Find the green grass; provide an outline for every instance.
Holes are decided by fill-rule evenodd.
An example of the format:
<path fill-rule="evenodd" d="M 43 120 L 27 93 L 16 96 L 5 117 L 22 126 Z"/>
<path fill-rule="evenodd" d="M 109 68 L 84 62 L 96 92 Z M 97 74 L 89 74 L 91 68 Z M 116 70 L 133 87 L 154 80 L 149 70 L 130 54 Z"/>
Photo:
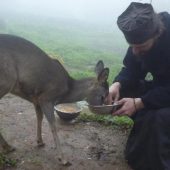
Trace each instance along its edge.
<path fill-rule="evenodd" d="M 7 33 L 16 35 L 21 36 L 31 41 L 37 45 L 46 52 L 46 53 L 55 58 L 59 58 L 62 62 L 65 67 L 70 73 L 73 77 L 78 78 L 86 76 L 92 76 L 94 68 L 97 61 L 102 59 L 106 66 L 110 68 L 110 73 L 109 82 L 111 83 L 114 77 L 120 69 L 123 55 L 122 55 L 125 44 L 116 33 L 112 32 L 108 28 L 108 31 L 101 31 L 101 29 L 96 26 L 72 20 L 65 20 L 46 18 L 41 18 L 35 17 L 14 15 L 8 17 L 5 27 L 0 28 L 0 33 Z"/>
<path fill-rule="evenodd" d="M 17 163 L 17 161 L 13 159 L 11 159 L 5 156 L 4 154 L 0 153 L 0 168 L 11 167 L 15 167 Z"/>
<path fill-rule="evenodd" d="M 109 125 L 114 126 L 112 127 L 118 126 L 122 128 L 128 129 L 132 127 L 133 125 L 133 120 L 126 116 L 120 116 L 104 115 L 98 115 L 91 113 L 81 113 L 78 119 L 81 121 L 88 122 L 97 122 L 101 123 L 105 125 Z"/>

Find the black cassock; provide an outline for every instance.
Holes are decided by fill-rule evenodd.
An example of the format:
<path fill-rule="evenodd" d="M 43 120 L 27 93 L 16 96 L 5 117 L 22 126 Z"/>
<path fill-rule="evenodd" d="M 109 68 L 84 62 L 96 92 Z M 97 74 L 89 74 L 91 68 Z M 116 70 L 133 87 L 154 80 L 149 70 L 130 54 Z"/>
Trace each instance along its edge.
<path fill-rule="evenodd" d="M 130 46 L 129 48 L 123 62 L 124 66 L 118 75 L 113 82 L 121 82 L 121 91 L 122 97 L 132 97 L 132 93 L 136 97 L 140 97 L 145 105 L 145 109 L 138 111 L 132 118 L 134 121 L 134 125 L 129 136 L 126 147 L 125 152 L 125 156 L 130 166 L 135 170 L 170 170 L 170 15 L 165 12 L 159 14 L 163 23 L 165 27 L 165 31 L 159 38 L 151 50 L 144 56 L 136 56 L 132 53 L 132 49 Z M 146 81 L 145 78 L 148 73 L 151 73 L 153 79 L 149 81 Z M 135 89 L 136 93 L 133 93 Z"/>
<path fill-rule="evenodd" d="M 132 129 L 128 139 L 125 152 L 125 156 L 130 166 L 135 170 L 170 170 L 170 108 L 161 108 L 163 109 L 153 110 L 148 110 L 150 111 L 145 110 L 138 112 L 133 118 L 134 122 L 134 126 Z"/>

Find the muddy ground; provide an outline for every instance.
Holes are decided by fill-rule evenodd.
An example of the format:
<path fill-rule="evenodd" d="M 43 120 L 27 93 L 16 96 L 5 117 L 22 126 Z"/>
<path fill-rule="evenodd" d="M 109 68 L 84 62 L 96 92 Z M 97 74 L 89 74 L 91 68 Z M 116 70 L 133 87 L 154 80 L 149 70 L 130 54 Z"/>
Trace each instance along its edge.
<path fill-rule="evenodd" d="M 67 156 L 72 165 L 68 167 L 64 167 L 58 164 L 56 157 L 56 153 L 54 147 L 53 139 L 47 122 L 44 118 L 43 123 L 43 138 L 46 145 L 42 148 L 38 148 L 36 145 L 36 117 L 34 109 L 32 104 L 24 100 L 19 98 L 12 95 L 7 95 L 0 100 L 0 128 L 3 135 L 11 145 L 12 145 L 17 149 L 8 155 L 9 158 L 15 159 L 17 163 L 16 167 L 4 167 L 0 169 L 9 170 L 131 170 L 124 159 L 123 152 L 128 135 L 126 131 L 123 131 L 119 129 L 115 129 L 102 125 L 98 123 L 90 122 L 86 123 L 82 122 L 74 122 L 70 123 L 61 121 L 56 115 L 57 125 L 59 130 L 58 134 L 60 139 L 63 151 Z"/>

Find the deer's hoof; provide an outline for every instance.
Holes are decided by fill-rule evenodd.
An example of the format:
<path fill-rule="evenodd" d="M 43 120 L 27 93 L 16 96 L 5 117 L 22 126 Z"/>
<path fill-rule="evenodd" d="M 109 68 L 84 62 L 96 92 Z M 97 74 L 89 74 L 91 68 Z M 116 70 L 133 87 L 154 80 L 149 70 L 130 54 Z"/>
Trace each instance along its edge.
<path fill-rule="evenodd" d="M 45 146 L 45 144 L 46 143 L 42 142 L 37 141 L 37 146 L 40 148 Z"/>
<path fill-rule="evenodd" d="M 58 159 L 60 163 L 64 166 L 71 166 L 72 164 L 68 161 L 64 159 L 60 159 L 62 158 L 60 156 Z"/>

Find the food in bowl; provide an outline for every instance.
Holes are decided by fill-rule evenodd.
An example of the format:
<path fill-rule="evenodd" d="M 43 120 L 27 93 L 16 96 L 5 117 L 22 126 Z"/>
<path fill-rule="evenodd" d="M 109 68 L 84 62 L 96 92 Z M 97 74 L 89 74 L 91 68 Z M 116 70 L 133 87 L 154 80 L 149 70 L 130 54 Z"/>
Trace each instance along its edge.
<path fill-rule="evenodd" d="M 57 108 L 62 112 L 69 113 L 73 113 L 77 111 L 78 110 L 74 109 L 76 108 L 71 105 L 68 105 L 64 104 L 66 105 L 61 105 Z"/>
<path fill-rule="evenodd" d="M 62 103 L 64 104 L 59 104 L 54 107 L 55 110 L 60 118 L 64 120 L 70 120 L 74 119 L 78 116 L 79 116 L 80 113 L 82 109 L 75 103 Z"/>

